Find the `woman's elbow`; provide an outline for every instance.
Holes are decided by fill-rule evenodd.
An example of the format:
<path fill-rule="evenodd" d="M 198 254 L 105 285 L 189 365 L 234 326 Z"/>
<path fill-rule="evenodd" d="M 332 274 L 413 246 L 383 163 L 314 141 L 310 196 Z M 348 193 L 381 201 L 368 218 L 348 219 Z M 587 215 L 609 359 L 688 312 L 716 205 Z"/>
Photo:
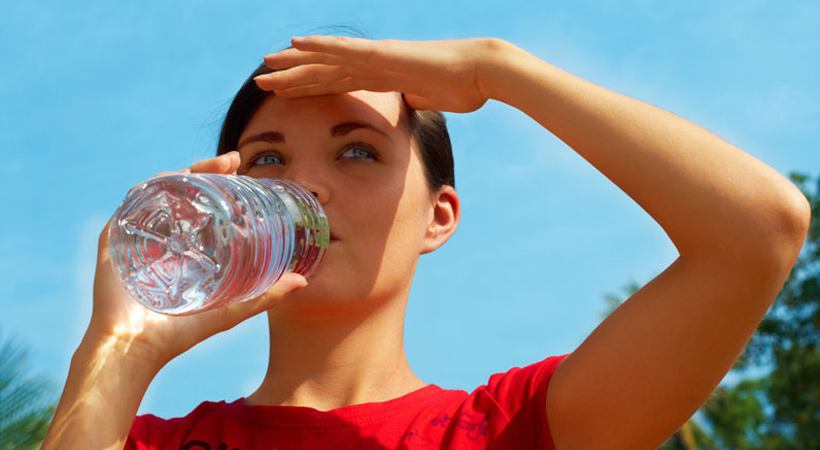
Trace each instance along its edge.
<path fill-rule="evenodd" d="M 795 186 L 791 182 L 784 181 L 785 186 L 777 196 L 777 200 L 773 206 L 768 220 L 771 238 L 767 250 L 768 260 L 782 270 L 790 271 L 803 246 L 811 224 L 811 206 L 805 195 Z"/>

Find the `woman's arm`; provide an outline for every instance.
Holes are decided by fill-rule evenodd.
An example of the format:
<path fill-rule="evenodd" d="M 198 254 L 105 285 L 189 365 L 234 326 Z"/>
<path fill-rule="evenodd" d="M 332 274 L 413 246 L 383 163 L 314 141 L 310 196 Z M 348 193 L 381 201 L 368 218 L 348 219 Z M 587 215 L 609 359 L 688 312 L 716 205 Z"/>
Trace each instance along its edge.
<path fill-rule="evenodd" d="M 501 60 L 490 64 L 484 84 L 491 97 L 519 108 L 558 136 L 629 195 L 660 224 L 680 252 L 679 258 L 600 325 L 554 374 L 547 402 L 556 443 L 574 443 L 577 448 L 654 448 L 694 413 L 730 368 L 778 293 L 804 241 L 809 220 L 808 202 L 793 185 L 774 170 L 707 131 L 675 115 L 579 79 L 504 43 L 494 43 Z"/>
<path fill-rule="evenodd" d="M 403 92 L 410 106 L 460 112 L 475 110 L 491 97 L 520 109 L 560 138 L 628 194 L 660 224 L 676 246 L 681 257 L 608 317 L 554 373 L 546 402 L 556 448 L 655 448 L 697 409 L 729 369 L 781 288 L 806 235 L 810 212 L 804 197 L 789 181 L 764 164 L 698 126 L 672 114 L 572 76 L 506 42 L 492 39 L 432 42 L 370 41 L 346 38 L 309 37 L 293 40 L 294 48 L 266 57 L 266 64 L 281 71 L 257 78 L 258 85 L 287 97 L 343 92 L 359 89 Z"/>
<path fill-rule="evenodd" d="M 126 344 L 110 339 L 98 342 L 88 333 L 72 359 L 68 378 L 56 413 L 43 444 L 43 449 L 77 449 L 84 448 L 107 449 L 122 449 L 144 393 L 159 369 L 154 362 L 142 360 L 129 354 Z"/>
<path fill-rule="evenodd" d="M 190 316 L 176 317 L 160 315 L 149 311 L 130 298 L 114 275 L 109 259 L 107 225 L 100 236 L 94 287 L 94 305 L 91 321 L 81 344 L 73 356 L 68 377 L 54 418 L 44 441 L 42 449 L 122 449 L 126 440 L 144 393 L 159 370 L 169 361 L 211 335 L 230 328 L 250 317 L 270 308 L 279 298 L 304 286 L 306 281 L 301 275 L 285 274 L 274 287 L 258 298 Z M 234 173 L 239 164 L 238 154 L 229 154 L 199 162 L 182 172 Z"/>

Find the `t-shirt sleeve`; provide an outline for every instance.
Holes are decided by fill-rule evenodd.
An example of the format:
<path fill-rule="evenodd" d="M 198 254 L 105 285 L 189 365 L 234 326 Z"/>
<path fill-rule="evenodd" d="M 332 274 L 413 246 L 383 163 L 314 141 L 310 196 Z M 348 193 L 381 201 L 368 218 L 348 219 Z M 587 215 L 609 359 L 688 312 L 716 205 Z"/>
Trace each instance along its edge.
<path fill-rule="evenodd" d="M 501 411 L 506 414 L 509 425 L 525 442 L 534 439 L 533 447 L 537 449 L 553 449 L 552 437 L 548 426 L 546 410 L 546 395 L 550 379 L 554 371 L 559 364 L 567 355 L 548 358 L 537 363 L 521 368 L 514 368 L 504 373 L 493 375 L 485 388 L 487 393 L 493 400 Z"/>

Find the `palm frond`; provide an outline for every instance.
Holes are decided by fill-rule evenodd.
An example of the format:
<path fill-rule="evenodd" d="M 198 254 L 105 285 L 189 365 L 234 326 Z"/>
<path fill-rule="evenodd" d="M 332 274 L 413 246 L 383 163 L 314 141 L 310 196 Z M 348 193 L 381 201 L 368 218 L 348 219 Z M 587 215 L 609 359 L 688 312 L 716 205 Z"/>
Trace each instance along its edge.
<path fill-rule="evenodd" d="M 11 339 L 0 335 L 0 450 L 27 450 L 37 448 L 45 435 L 54 411 L 52 383 L 40 376 L 31 374 L 28 366 L 27 353 L 18 343 Z"/>

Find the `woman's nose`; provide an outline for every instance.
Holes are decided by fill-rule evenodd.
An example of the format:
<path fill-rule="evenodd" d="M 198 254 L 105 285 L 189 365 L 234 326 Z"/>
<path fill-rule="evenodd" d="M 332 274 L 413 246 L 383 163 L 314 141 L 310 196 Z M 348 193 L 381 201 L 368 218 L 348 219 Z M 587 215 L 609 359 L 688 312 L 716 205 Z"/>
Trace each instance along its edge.
<path fill-rule="evenodd" d="M 330 190 L 318 170 L 310 167 L 305 167 L 301 169 L 295 168 L 288 173 L 287 176 L 290 180 L 300 185 L 312 193 L 313 195 L 321 205 L 325 205 L 330 198 Z"/>
<path fill-rule="evenodd" d="M 313 183 L 309 182 L 301 181 L 296 181 L 310 191 L 320 204 L 321 205 L 325 205 L 330 198 L 328 190 L 323 186 L 319 186 Z"/>

